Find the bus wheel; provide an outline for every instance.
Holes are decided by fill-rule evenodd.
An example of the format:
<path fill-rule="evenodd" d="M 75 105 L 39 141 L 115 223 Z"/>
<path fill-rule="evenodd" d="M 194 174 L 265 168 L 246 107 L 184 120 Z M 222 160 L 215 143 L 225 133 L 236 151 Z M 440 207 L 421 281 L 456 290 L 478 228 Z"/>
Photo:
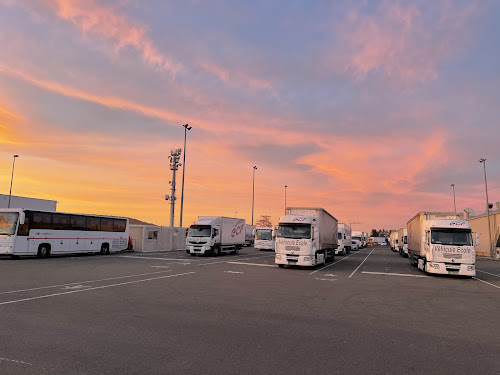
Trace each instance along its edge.
<path fill-rule="evenodd" d="M 50 254 L 50 246 L 46 244 L 41 244 L 38 249 L 37 256 L 39 258 L 45 258 L 49 256 Z"/>
<path fill-rule="evenodd" d="M 107 244 L 102 244 L 100 252 L 100 254 L 105 255 L 109 254 L 109 245 Z"/>

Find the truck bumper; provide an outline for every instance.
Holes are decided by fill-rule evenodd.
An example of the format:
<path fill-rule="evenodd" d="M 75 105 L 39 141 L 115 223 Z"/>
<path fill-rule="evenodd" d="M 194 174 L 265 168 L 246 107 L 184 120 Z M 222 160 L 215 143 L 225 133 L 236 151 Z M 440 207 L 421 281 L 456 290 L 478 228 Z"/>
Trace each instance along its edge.
<path fill-rule="evenodd" d="M 343 255 L 345 253 L 345 249 L 342 245 L 342 247 L 338 247 L 335 251 L 335 255 Z"/>
<path fill-rule="evenodd" d="M 275 259 L 275 264 L 291 265 L 304 266 L 316 266 L 316 261 L 315 256 L 311 255 L 304 256 L 304 255 L 279 254 L 276 254 Z"/>
<path fill-rule="evenodd" d="M 13 247 L 11 246 L 0 246 L 0 255 L 9 255 L 13 254 Z"/>
<path fill-rule="evenodd" d="M 425 267 L 426 272 L 434 274 L 454 275 L 467 276 L 476 276 L 476 269 L 474 264 L 452 264 L 437 262 L 426 262 Z"/>
<path fill-rule="evenodd" d="M 198 254 L 202 255 L 206 253 L 211 252 L 211 247 L 209 246 L 200 246 L 188 245 L 187 248 L 191 254 Z"/>

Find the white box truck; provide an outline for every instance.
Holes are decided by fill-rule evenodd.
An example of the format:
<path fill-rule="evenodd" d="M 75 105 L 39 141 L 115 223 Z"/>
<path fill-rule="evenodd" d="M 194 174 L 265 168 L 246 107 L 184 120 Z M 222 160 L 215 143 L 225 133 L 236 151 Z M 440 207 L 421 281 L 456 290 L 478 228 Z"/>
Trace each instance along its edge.
<path fill-rule="evenodd" d="M 286 215 L 280 217 L 276 238 L 275 263 L 282 267 L 286 265 L 313 266 L 320 264 L 326 264 L 328 258 L 333 260 L 336 249 L 338 245 L 337 235 L 338 231 L 338 220 L 322 208 L 290 207 L 286 209 Z"/>
<path fill-rule="evenodd" d="M 236 218 L 207 216 L 200 216 L 195 224 L 189 227 L 186 242 L 186 248 L 192 256 L 210 253 L 216 255 L 225 252 L 237 253 L 241 247 L 245 246 L 245 220 Z"/>
<path fill-rule="evenodd" d="M 407 228 L 403 227 L 397 231 L 398 237 L 397 235 L 399 246 L 399 252 L 401 256 L 406 257 L 408 256 L 408 251 L 407 232 Z"/>
<path fill-rule="evenodd" d="M 363 247 L 367 247 L 368 239 L 368 233 L 364 232 L 362 232 L 362 245 Z"/>
<path fill-rule="evenodd" d="M 355 250 L 362 249 L 363 247 L 363 242 L 362 238 L 363 236 L 363 232 L 359 231 L 352 231 L 352 249 L 357 249 Z M 354 244 L 355 242 L 355 246 Z"/>
<path fill-rule="evenodd" d="M 274 231 L 272 227 L 256 227 L 254 230 L 254 248 L 260 250 L 268 250 L 275 251 L 275 242 Z"/>
<path fill-rule="evenodd" d="M 351 243 L 352 239 L 351 234 L 351 229 L 348 225 L 343 223 L 339 223 L 338 226 L 338 246 L 335 252 L 336 255 L 344 255 L 348 253 L 350 253 L 351 247 Z"/>
<path fill-rule="evenodd" d="M 254 244 L 254 229 L 257 227 L 254 225 L 245 224 L 245 246 L 253 246 Z"/>
<path fill-rule="evenodd" d="M 475 276 L 475 253 L 470 225 L 468 221 L 463 219 L 462 214 L 451 212 L 420 212 L 407 222 L 409 260 L 411 264 L 428 273 L 454 275 Z"/>

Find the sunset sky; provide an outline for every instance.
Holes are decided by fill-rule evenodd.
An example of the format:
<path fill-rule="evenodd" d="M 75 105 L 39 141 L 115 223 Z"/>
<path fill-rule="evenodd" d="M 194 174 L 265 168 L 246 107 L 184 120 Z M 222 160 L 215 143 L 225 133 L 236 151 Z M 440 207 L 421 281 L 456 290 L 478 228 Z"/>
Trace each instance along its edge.
<path fill-rule="evenodd" d="M 16 161 L 13 194 L 57 200 L 59 211 L 122 215 L 168 226 L 170 205 L 165 200 L 171 178 L 168 157 L 172 148 L 183 148 L 185 122 L 194 127 L 188 134 L 184 224 L 191 225 L 198 215 L 235 215 L 251 221 L 252 167 L 257 164 L 255 183 L 255 218 L 268 213 L 276 224 L 284 209 L 284 185 L 288 185 L 286 202 L 291 206 L 320 206 L 343 222 L 356 222 L 353 229 L 398 228 L 420 210 L 453 210 L 452 183 L 456 184 L 457 211 L 470 207 L 478 213 L 485 211 L 484 177 L 479 158 L 486 158 L 490 202 L 500 201 L 500 4 L 493 0 L 356 1 L 282 0 L 271 1 L 63 0 L 0 0 L 0 193 L 8 194 L 13 153 L 21 155 Z M 178 198 L 180 204 L 180 176 L 178 172 Z M 176 206 L 176 226 L 180 207 Z"/>

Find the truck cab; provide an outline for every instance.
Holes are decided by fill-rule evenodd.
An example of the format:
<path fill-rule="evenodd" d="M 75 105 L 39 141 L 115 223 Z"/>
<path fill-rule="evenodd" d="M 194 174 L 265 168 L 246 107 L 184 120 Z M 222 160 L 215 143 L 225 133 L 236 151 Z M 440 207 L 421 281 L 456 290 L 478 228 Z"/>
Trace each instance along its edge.
<path fill-rule="evenodd" d="M 275 239 L 274 232 L 272 227 L 256 227 L 254 230 L 254 248 L 261 250 L 268 250 L 275 251 Z"/>
<path fill-rule="evenodd" d="M 219 228 L 215 225 L 213 226 L 209 224 L 197 224 L 189 226 L 186 241 L 186 248 L 189 253 L 194 254 L 204 254 L 210 252 L 214 253 L 215 245 L 220 242 L 219 237 Z"/>
<path fill-rule="evenodd" d="M 427 256 L 419 258 L 417 264 L 420 269 L 430 273 L 456 275 L 475 276 L 475 252 L 473 244 L 472 232 L 468 221 L 464 220 L 429 220 L 424 223 L 424 251 Z"/>
<path fill-rule="evenodd" d="M 315 217 L 288 215 L 280 217 L 276 238 L 276 250 L 275 263 L 282 267 L 286 265 L 312 266 L 326 262 L 326 258 L 324 254 L 317 253 L 318 243 L 318 223 Z"/>

